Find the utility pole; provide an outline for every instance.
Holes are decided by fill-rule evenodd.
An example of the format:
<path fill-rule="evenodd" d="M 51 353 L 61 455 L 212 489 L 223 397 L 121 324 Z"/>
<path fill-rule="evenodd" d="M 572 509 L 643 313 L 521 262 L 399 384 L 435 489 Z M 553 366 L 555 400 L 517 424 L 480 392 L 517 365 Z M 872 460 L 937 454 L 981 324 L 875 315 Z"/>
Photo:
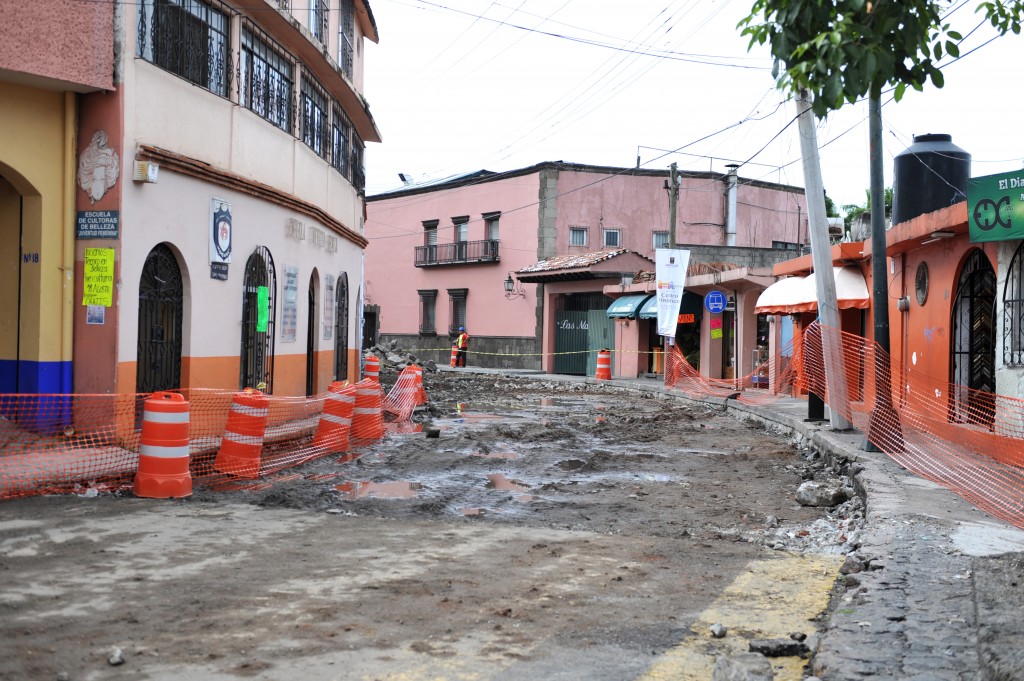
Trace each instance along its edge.
<path fill-rule="evenodd" d="M 884 195 L 884 171 L 882 155 L 882 125 L 880 96 L 872 94 L 869 100 L 870 193 L 872 299 L 872 308 L 874 324 L 876 403 L 870 414 L 867 438 L 863 448 L 867 451 L 883 451 L 891 453 L 903 451 L 903 440 L 898 415 L 892 405 L 889 318 L 888 284 Z"/>
<path fill-rule="evenodd" d="M 669 248 L 675 248 L 676 244 L 676 232 L 677 214 L 678 194 L 677 165 L 674 161 L 670 166 L 670 177 L 668 182 L 665 187 L 668 193 L 669 199 Z"/>
<path fill-rule="evenodd" d="M 839 431 L 852 429 L 852 425 L 843 414 L 848 410 L 848 392 L 841 345 L 837 335 L 840 328 L 839 317 L 823 187 L 815 126 L 808 92 L 802 91 L 797 99 L 799 129 L 805 181 L 805 193 L 808 207 L 809 233 L 812 250 L 812 260 L 815 272 L 818 313 L 822 328 L 822 346 L 826 383 L 828 388 L 830 409 L 830 422 L 833 429 Z"/>

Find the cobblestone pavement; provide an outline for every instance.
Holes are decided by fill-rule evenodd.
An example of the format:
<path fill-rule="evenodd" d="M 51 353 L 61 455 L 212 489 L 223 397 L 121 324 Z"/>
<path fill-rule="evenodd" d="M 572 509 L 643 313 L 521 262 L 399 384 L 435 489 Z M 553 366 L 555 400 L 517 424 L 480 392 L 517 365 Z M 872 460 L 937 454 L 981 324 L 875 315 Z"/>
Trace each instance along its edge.
<path fill-rule="evenodd" d="M 860 433 L 839 433 L 822 424 L 806 421 L 807 401 L 786 398 L 767 406 L 751 406 L 737 401 L 712 398 L 698 401 L 722 404 L 742 418 L 755 418 L 787 427 L 798 437 L 806 438 L 831 458 L 851 467 L 856 488 L 866 503 L 866 521 L 861 546 L 850 558 L 844 584 L 837 584 L 833 606 L 812 658 L 811 671 L 822 681 L 888 678 L 917 681 L 1024 681 L 1024 532 L 981 511 L 945 488 L 911 474 L 882 453 L 865 452 Z M 613 380 L 613 384 L 669 393 L 658 380 Z"/>
<path fill-rule="evenodd" d="M 844 460 L 853 469 L 855 485 L 866 503 L 866 520 L 861 547 L 849 561 L 853 571 L 845 577 L 812 660 L 811 671 L 824 681 L 889 678 L 916 681 L 975 680 L 1024 681 L 1024 531 L 987 515 L 944 487 L 913 475 L 881 453 L 864 452 L 862 434 L 836 433 L 825 426 L 805 422 L 806 401 L 785 400 L 768 407 L 751 407 L 733 402 L 728 406 L 736 412 L 778 423 L 809 439 L 832 459 Z"/>

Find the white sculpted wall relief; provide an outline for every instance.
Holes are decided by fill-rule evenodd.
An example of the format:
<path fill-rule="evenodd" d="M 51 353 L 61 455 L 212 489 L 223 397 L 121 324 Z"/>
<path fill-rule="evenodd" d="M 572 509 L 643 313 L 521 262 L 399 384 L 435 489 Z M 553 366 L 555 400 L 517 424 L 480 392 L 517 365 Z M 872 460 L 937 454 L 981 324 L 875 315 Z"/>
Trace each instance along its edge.
<path fill-rule="evenodd" d="M 119 176 L 119 157 L 115 150 L 107 146 L 107 132 L 98 129 L 93 135 L 90 143 L 80 155 L 78 169 L 78 183 L 81 189 L 86 192 L 93 204 L 100 200 L 110 188 L 114 186 Z"/>

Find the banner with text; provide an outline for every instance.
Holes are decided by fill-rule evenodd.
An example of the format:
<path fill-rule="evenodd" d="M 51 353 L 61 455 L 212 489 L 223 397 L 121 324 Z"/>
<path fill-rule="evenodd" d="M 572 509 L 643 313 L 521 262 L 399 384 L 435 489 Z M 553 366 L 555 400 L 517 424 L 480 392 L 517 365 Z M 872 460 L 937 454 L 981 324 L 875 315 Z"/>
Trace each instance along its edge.
<path fill-rule="evenodd" d="M 674 338 L 678 320 L 678 316 L 684 288 L 690 253 L 687 249 L 664 249 L 658 248 L 656 252 L 655 262 L 656 266 L 656 289 L 658 306 L 657 323 L 657 330 L 660 335 Z"/>
<path fill-rule="evenodd" d="M 970 241 L 974 243 L 995 241 L 1016 240 L 1024 238 L 1024 171 L 1013 171 L 1008 173 L 970 178 L 967 183 L 968 218 Z"/>

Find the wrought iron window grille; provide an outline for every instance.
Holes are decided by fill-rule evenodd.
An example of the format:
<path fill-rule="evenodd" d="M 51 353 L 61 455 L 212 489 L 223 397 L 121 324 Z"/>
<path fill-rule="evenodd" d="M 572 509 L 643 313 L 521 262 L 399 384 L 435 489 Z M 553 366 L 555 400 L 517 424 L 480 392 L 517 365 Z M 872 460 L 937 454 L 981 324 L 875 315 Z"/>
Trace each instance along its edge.
<path fill-rule="evenodd" d="M 437 289 L 432 290 L 418 290 L 417 292 L 420 298 L 420 314 L 419 335 L 436 335 L 436 309 Z"/>
<path fill-rule="evenodd" d="M 354 28 L 354 19 L 355 13 L 354 0 L 340 0 L 339 51 L 338 61 L 345 75 L 351 79 L 353 75 L 354 57 L 354 43 L 355 39 Z"/>
<path fill-rule="evenodd" d="M 273 389 L 274 346 L 276 310 L 276 271 L 270 251 L 265 247 L 260 246 L 248 257 L 243 281 L 242 326 L 240 361 L 240 388 L 260 388 L 263 392 L 272 393 Z M 263 286 L 267 289 L 267 304 L 266 315 L 261 321 L 260 290 Z"/>
<path fill-rule="evenodd" d="M 1003 338 L 1004 364 L 1008 366 L 1019 366 L 1024 365 L 1024 242 L 1017 247 L 1011 260 L 1006 276 L 1003 299 L 1004 311 Z"/>
<path fill-rule="evenodd" d="M 329 12 L 327 0 L 311 0 L 310 5 L 310 32 L 314 39 L 325 45 L 327 41 L 328 21 Z"/>
<path fill-rule="evenodd" d="M 335 380 L 342 381 L 346 380 L 348 375 L 348 345 L 349 307 L 348 278 L 346 271 L 338 275 L 336 286 L 335 337 Z"/>
<path fill-rule="evenodd" d="M 349 137 L 352 127 L 347 117 L 338 107 L 333 107 L 331 155 L 331 164 L 343 176 L 348 177 L 348 159 Z"/>
<path fill-rule="evenodd" d="M 222 5 L 198 0 L 141 0 L 137 28 L 137 56 L 196 85 L 225 98 L 230 97 L 232 69 L 229 30 L 229 10 Z"/>
<path fill-rule="evenodd" d="M 286 132 L 293 133 L 295 104 L 293 74 L 293 63 L 285 56 L 286 52 L 264 33 L 255 27 L 247 24 L 243 29 L 238 74 L 240 105 L 252 111 Z"/>
<path fill-rule="evenodd" d="M 322 158 L 327 159 L 329 154 L 330 136 L 328 124 L 329 116 L 328 99 L 323 88 L 307 74 L 303 74 L 300 93 L 302 122 L 301 130 L 303 142 Z"/>

